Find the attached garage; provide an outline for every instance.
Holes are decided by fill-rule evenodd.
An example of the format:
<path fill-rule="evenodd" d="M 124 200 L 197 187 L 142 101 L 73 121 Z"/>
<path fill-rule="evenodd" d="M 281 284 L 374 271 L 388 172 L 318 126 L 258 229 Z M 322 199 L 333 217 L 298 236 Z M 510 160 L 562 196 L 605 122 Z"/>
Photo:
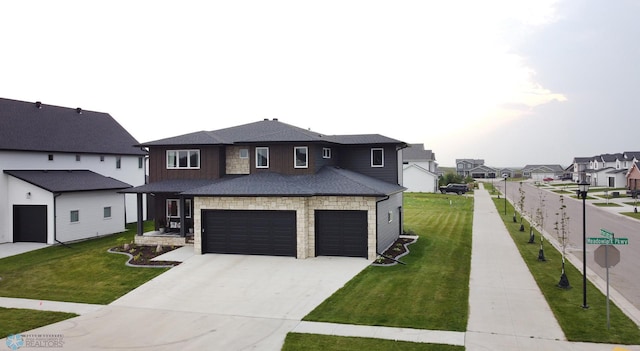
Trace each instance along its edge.
<path fill-rule="evenodd" d="M 13 205 L 13 224 L 14 242 L 28 242 L 47 243 L 47 205 Z"/>
<path fill-rule="evenodd" d="M 315 228 L 316 256 L 336 256 L 359 257 L 367 258 L 368 254 L 367 240 L 368 236 L 367 211 L 349 210 L 315 210 Z"/>
<path fill-rule="evenodd" d="M 256 255 L 291 256 L 296 258 L 296 211 L 266 210 L 202 210 L 202 217 L 202 249 L 203 253 L 239 254 Z"/>

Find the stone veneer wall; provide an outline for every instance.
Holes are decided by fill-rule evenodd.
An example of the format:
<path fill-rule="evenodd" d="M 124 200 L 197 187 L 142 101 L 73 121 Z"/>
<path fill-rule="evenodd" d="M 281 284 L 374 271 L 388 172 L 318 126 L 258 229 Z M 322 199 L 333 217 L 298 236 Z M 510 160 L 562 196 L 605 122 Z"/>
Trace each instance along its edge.
<path fill-rule="evenodd" d="M 145 235 L 141 236 L 136 234 L 134 237 L 134 243 L 138 245 L 149 246 L 155 246 L 159 244 L 165 246 L 186 246 L 186 241 L 184 237 L 182 237 L 163 235 L 156 236 L 150 235 Z"/>
<path fill-rule="evenodd" d="M 321 196 L 319 197 L 260 197 L 256 198 L 246 197 L 195 197 L 194 202 L 194 227 L 195 231 L 194 242 L 194 249 L 197 254 L 202 254 L 201 223 L 201 210 L 296 210 L 297 242 L 297 258 L 302 259 L 315 256 L 315 217 L 314 210 L 368 210 L 368 259 L 373 261 L 376 257 L 376 199 L 369 197 L 351 197 Z"/>
<path fill-rule="evenodd" d="M 250 151 L 249 147 L 229 146 L 226 149 L 226 174 L 250 174 L 250 157 L 244 158 L 240 158 L 240 149 L 246 149 Z"/>

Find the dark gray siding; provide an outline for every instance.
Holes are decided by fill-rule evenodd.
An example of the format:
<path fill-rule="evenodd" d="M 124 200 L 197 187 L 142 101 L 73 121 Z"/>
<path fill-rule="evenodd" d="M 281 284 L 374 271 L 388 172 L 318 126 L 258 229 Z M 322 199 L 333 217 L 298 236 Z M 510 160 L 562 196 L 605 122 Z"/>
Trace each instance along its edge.
<path fill-rule="evenodd" d="M 398 237 L 401 233 L 402 223 L 401 210 L 403 198 L 402 192 L 391 196 L 387 199 L 377 203 L 377 252 L 380 253 L 384 252 Z M 389 212 L 391 212 L 392 219 L 389 223 Z"/>
<path fill-rule="evenodd" d="M 364 174 L 393 184 L 398 184 L 398 153 L 394 145 L 368 145 L 364 146 L 346 146 L 341 147 L 338 162 L 340 167 Z M 384 167 L 371 167 L 371 148 L 384 148 Z"/>

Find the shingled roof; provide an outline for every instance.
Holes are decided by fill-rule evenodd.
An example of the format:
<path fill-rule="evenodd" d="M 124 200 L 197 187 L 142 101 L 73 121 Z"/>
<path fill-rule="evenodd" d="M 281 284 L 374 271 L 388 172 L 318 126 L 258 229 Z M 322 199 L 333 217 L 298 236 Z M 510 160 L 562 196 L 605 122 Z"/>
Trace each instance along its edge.
<path fill-rule="evenodd" d="M 406 190 L 404 187 L 386 182 L 355 172 L 334 167 L 324 167 L 314 175 L 286 175 L 270 172 L 265 172 L 227 179 L 223 178 L 201 187 L 185 191 L 182 195 L 193 196 L 333 196 L 385 196 Z"/>
<path fill-rule="evenodd" d="M 343 135 L 328 135 L 290 125 L 276 120 L 265 119 L 260 121 L 223 129 L 211 131 L 201 131 L 144 143 L 140 146 L 200 145 L 224 145 L 254 143 L 293 142 L 323 142 L 347 145 L 368 144 L 406 144 L 403 142 L 377 134 Z"/>
<path fill-rule="evenodd" d="M 64 192 L 93 191 L 98 190 L 117 190 L 131 187 L 131 185 L 112 178 L 103 176 L 94 172 L 87 170 L 4 170 L 5 173 L 46 190 L 59 193 Z"/>
<path fill-rule="evenodd" d="M 85 153 L 125 155 L 143 155 L 147 154 L 137 146 L 138 141 L 107 113 L 89 111 L 78 108 L 68 108 L 36 103 L 19 101 L 0 98 L 0 150 L 51 152 Z"/>

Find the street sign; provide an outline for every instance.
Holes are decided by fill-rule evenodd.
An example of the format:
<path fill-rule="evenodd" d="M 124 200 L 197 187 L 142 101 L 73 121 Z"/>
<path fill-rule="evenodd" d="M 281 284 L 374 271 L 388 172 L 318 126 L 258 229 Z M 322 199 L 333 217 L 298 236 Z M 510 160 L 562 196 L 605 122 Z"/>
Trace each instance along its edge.
<path fill-rule="evenodd" d="M 627 239 L 629 238 L 617 238 L 611 239 L 603 237 L 588 237 L 586 241 L 587 244 L 604 245 L 628 245 L 629 240 Z"/>
<path fill-rule="evenodd" d="M 620 262 L 620 251 L 613 246 L 607 245 L 600 245 L 594 252 L 594 258 L 595 262 L 599 264 L 603 268 L 610 268 L 614 266 Z"/>
<path fill-rule="evenodd" d="M 614 237 L 614 233 L 608 231 L 604 229 L 601 229 L 600 232 L 601 236 L 607 238 L 612 239 Z"/>
<path fill-rule="evenodd" d="M 587 244 L 604 245 L 609 245 L 611 241 L 610 239 L 603 237 L 587 237 L 586 240 L 587 240 Z"/>

